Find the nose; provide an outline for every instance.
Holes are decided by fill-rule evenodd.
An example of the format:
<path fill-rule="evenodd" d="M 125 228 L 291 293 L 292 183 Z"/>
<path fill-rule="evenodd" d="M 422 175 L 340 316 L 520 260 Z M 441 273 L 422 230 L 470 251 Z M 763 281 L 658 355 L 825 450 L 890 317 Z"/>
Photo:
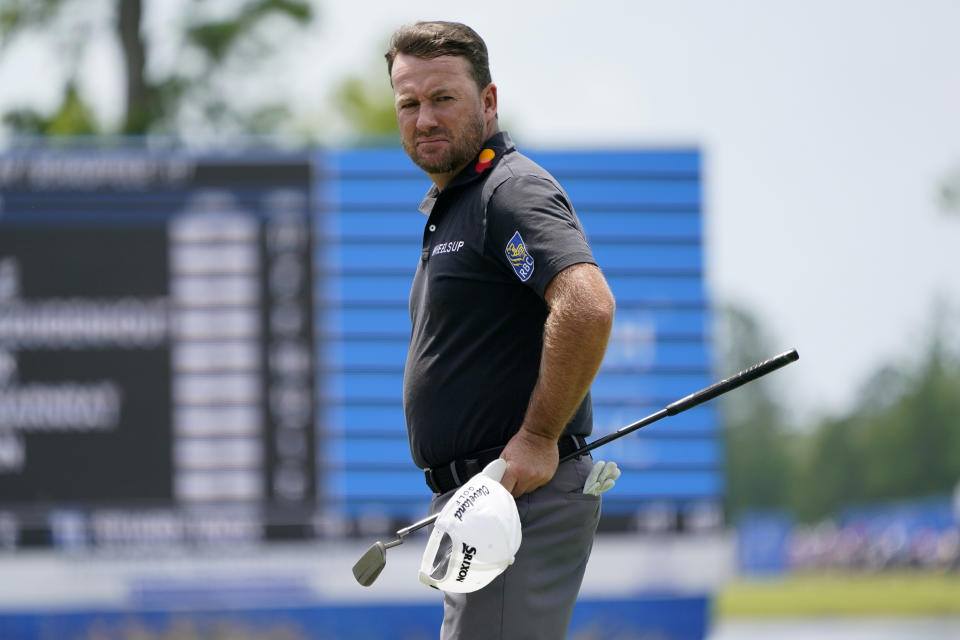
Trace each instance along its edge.
<path fill-rule="evenodd" d="M 436 127 L 438 124 L 434 111 L 431 105 L 427 104 L 421 104 L 417 116 L 417 130 L 428 131 Z"/>

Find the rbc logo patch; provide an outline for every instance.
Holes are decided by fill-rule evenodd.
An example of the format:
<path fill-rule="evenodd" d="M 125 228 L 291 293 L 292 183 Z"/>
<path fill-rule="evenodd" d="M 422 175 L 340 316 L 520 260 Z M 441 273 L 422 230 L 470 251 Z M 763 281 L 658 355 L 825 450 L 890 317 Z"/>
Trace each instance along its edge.
<path fill-rule="evenodd" d="M 505 253 L 514 271 L 521 281 L 525 282 L 530 278 L 534 270 L 534 259 L 528 253 L 522 238 L 517 230 L 506 246 Z"/>

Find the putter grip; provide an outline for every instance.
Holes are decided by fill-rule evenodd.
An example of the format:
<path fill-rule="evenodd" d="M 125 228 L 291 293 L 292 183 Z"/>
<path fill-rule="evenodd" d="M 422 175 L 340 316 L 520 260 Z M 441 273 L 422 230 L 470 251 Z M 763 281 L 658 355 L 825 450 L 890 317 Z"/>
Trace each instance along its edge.
<path fill-rule="evenodd" d="M 799 359 L 799 355 L 796 348 L 786 352 L 755 365 L 730 377 L 672 403 L 665 408 L 667 416 L 671 416 L 689 409 L 758 378 Z"/>

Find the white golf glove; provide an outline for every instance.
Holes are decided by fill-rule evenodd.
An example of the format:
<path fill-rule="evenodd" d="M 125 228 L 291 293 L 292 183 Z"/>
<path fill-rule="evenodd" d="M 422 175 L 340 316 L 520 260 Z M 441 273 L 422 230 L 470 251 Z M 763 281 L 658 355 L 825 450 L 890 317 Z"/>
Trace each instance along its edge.
<path fill-rule="evenodd" d="M 614 461 L 606 462 L 601 460 L 596 462 L 593 468 L 587 478 L 583 488 L 583 493 L 597 496 L 613 487 L 616 481 L 622 473 Z"/>

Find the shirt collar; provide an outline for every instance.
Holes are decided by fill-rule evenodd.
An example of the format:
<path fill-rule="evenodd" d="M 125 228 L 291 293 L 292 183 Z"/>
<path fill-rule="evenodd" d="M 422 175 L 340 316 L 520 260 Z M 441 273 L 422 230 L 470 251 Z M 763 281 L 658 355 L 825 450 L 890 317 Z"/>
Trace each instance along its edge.
<path fill-rule="evenodd" d="M 508 133 L 504 131 L 499 131 L 483 143 L 480 151 L 472 160 L 443 190 L 446 191 L 477 180 L 500 161 L 505 154 L 515 151 L 516 147 Z M 423 214 L 429 216 L 440 194 L 436 185 L 432 185 L 420 204 L 419 209 Z"/>

